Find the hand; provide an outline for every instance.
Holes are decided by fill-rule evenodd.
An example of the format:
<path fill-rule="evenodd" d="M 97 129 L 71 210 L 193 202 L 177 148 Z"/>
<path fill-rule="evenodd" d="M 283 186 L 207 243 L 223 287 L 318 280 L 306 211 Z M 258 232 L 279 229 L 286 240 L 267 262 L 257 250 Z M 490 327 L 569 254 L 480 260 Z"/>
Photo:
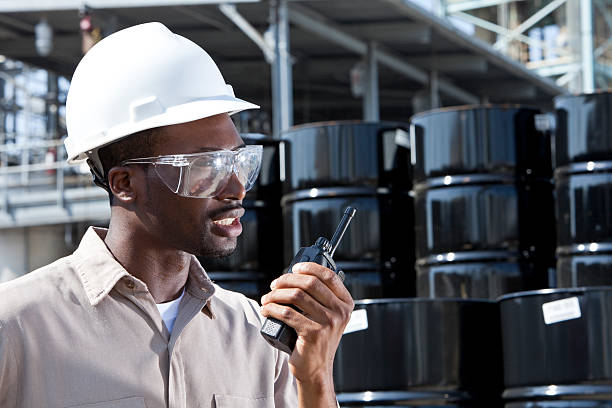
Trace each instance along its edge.
<path fill-rule="evenodd" d="M 335 353 L 354 306 L 353 299 L 338 276 L 331 270 L 315 263 L 308 262 L 295 264 L 292 269 L 293 273 L 284 274 L 271 283 L 272 292 L 262 297 L 262 314 L 266 317 L 272 317 L 284 322 L 296 330 L 298 336 L 295 348 L 289 361 L 291 371 L 298 381 L 304 384 L 313 384 L 322 385 L 330 382 L 333 390 L 332 370 Z M 286 305 L 295 305 L 303 314 Z"/>

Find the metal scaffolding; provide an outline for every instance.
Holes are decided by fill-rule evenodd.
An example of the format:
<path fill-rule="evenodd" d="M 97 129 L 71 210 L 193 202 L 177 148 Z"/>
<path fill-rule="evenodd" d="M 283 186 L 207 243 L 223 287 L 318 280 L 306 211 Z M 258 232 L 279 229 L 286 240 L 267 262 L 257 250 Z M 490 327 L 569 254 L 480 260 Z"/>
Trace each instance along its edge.
<path fill-rule="evenodd" d="M 535 1 L 513 0 L 445 0 L 445 15 L 455 17 L 479 27 L 479 37 L 492 44 L 494 48 L 522 62 L 530 69 L 540 75 L 554 79 L 557 84 L 566 88 L 575 93 L 589 93 L 599 89 L 608 89 L 612 76 L 612 4 L 603 0 L 545 0 Z"/>
<path fill-rule="evenodd" d="M 0 66 L 0 229 L 39 225 L 67 223 L 81 221 L 106 219 L 109 214 L 105 193 L 98 188 L 91 186 L 91 178 L 88 171 L 67 164 L 63 140 L 65 133 L 65 100 L 69 82 L 51 72 L 33 67 L 23 63 L 5 59 Z"/>

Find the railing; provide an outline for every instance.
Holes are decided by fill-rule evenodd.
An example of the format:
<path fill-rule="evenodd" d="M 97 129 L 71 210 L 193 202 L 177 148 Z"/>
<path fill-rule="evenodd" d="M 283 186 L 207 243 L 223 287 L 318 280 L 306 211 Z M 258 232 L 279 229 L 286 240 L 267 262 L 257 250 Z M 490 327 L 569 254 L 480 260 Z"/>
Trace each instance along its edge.
<path fill-rule="evenodd" d="M 0 228 L 4 228 L 83 221 L 98 221 L 108 219 L 109 214 L 108 197 L 105 191 L 93 185 L 88 169 L 82 166 L 66 164 L 66 155 L 62 140 L 37 140 L 22 144 L 14 144 L 0 145 Z"/>

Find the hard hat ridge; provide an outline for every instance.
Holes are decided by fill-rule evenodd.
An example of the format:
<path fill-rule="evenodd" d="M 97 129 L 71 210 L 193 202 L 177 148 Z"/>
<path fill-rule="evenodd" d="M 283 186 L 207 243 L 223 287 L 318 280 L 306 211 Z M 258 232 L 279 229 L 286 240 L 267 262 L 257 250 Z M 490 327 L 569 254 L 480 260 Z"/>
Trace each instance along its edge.
<path fill-rule="evenodd" d="M 147 129 L 187 122 L 223 113 L 233 113 L 259 107 L 235 97 L 231 86 L 227 85 L 215 63 L 205 51 L 192 41 L 173 33 L 161 23 L 153 22 L 130 27 L 113 34 L 96 44 L 83 58 L 75 70 L 66 103 L 66 117 L 68 136 L 65 141 L 69 162 L 72 163 L 88 159 L 102 172 L 96 150 L 130 135 Z"/>

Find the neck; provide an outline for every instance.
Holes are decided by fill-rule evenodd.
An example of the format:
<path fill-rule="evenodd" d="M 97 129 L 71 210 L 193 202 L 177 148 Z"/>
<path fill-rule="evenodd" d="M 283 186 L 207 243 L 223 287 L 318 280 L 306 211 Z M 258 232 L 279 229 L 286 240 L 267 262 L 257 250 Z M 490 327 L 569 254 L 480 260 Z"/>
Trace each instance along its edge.
<path fill-rule="evenodd" d="M 131 274 L 144 282 L 147 286 L 156 303 L 164 303 L 175 299 L 179 297 L 187 280 L 191 260 L 191 256 L 187 253 L 164 245 L 144 230 L 136 228 L 114 221 L 111 216 L 109 229 L 104 241 L 111 252 L 120 264 Z"/>

